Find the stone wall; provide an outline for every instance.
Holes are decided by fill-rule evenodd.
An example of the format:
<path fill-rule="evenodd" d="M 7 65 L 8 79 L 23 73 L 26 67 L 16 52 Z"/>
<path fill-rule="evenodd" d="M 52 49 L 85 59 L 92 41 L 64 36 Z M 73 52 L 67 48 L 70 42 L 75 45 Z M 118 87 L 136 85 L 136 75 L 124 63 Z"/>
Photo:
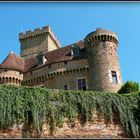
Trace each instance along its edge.
<path fill-rule="evenodd" d="M 23 80 L 23 73 L 17 70 L 11 69 L 0 69 L 0 84 L 9 84 L 20 85 L 22 80 Z"/>
<path fill-rule="evenodd" d="M 31 125 L 27 124 L 13 125 L 12 127 L 2 131 L 0 131 L 0 138 L 14 138 L 31 137 L 38 137 L 45 138 L 49 137 L 56 138 L 125 138 L 130 137 L 132 136 L 128 135 L 127 134 L 117 118 L 114 119 L 113 122 L 110 122 L 106 120 L 99 117 L 97 112 L 94 112 L 93 115 L 92 121 L 89 121 L 85 123 L 80 119 L 75 119 L 74 121 L 68 122 L 67 119 L 66 119 L 61 127 L 57 127 L 55 128 L 53 134 L 52 132 L 49 125 L 46 123 L 44 123 L 42 127 L 43 129 L 41 133 L 39 134 L 38 135 L 34 129 L 33 130 Z"/>
<path fill-rule="evenodd" d="M 35 56 L 41 51 L 42 51 L 46 52 L 48 48 L 47 39 L 47 34 L 40 36 L 35 37 L 37 36 L 31 38 L 27 38 L 23 40 L 20 40 L 21 46 L 21 53 L 20 51 L 21 57 L 27 58 L 28 57 Z"/>
<path fill-rule="evenodd" d="M 89 85 L 88 80 L 88 71 L 80 71 L 82 72 L 78 71 L 80 72 L 72 72 L 68 74 L 66 73 L 67 74 L 62 74 L 56 75 L 56 76 L 51 78 L 46 81 L 44 85 L 48 88 L 53 89 L 64 89 L 64 85 L 68 85 L 69 89 L 72 90 L 77 90 L 78 88 L 78 79 L 81 78 L 85 78 L 86 80 L 86 84 L 87 90 Z"/>
<path fill-rule="evenodd" d="M 47 66 L 36 69 L 32 71 L 32 73 L 29 72 L 24 75 L 24 80 L 25 78 L 26 85 L 37 86 L 46 86 L 47 88 L 54 89 L 64 89 L 64 85 L 68 85 L 69 87 L 69 89 L 77 89 L 77 79 L 80 78 L 84 78 L 86 79 L 87 89 L 89 85 L 88 80 L 89 82 L 88 66 L 87 59 L 79 59 L 81 60 L 77 60 L 67 61 L 67 64 L 66 64 L 63 62 L 62 62 L 51 64 L 51 67 Z"/>
<path fill-rule="evenodd" d="M 56 43 L 54 39 L 54 37 L 53 39 L 51 35 L 48 35 L 47 41 L 49 42 L 47 42 L 48 46 L 48 52 L 59 48 Z"/>

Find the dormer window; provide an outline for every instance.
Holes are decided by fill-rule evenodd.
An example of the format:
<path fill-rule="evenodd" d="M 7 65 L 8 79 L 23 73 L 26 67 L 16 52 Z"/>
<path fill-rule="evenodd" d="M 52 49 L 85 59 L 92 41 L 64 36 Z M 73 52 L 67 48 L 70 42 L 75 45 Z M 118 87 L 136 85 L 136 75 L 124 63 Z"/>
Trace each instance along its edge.
<path fill-rule="evenodd" d="M 41 64 L 43 64 L 43 57 L 39 57 L 38 59 L 38 63 Z"/>
<path fill-rule="evenodd" d="M 37 57 L 38 63 L 39 65 L 44 64 L 45 64 L 45 63 L 47 60 L 43 54 L 39 54 Z"/>
<path fill-rule="evenodd" d="M 73 44 L 71 50 L 71 55 L 74 56 L 80 56 L 80 51 L 78 46 L 76 45 L 78 44 Z"/>
<path fill-rule="evenodd" d="M 67 65 L 67 61 L 64 61 L 64 65 Z"/>

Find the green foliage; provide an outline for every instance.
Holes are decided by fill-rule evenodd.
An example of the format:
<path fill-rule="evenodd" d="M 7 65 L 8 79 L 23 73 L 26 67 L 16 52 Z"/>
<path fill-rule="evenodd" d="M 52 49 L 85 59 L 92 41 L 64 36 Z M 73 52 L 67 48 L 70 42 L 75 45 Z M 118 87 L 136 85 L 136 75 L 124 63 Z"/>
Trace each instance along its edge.
<path fill-rule="evenodd" d="M 139 91 L 139 83 L 138 83 L 131 81 L 126 81 L 128 82 L 124 83 L 120 90 L 117 92 L 120 94 L 128 93 L 135 92 Z"/>
<path fill-rule="evenodd" d="M 136 121 L 140 121 L 136 119 L 136 113 L 138 109 L 138 102 L 140 97 L 138 93 L 126 94 L 121 95 L 113 93 L 106 93 L 90 91 L 63 91 L 65 90 L 55 91 L 49 90 L 45 88 L 32 87 L 30 88 L 26 87 L 4 86 L 0 86 L 0 129 L 5 129 L 11 126 L 15 123 L 25 122 L 33 124 L 34 129 L 36 129 L 39 134 L 42 130 L 42 127 L 41 127 L 44 122 L 48 122 L 50 129 L 52 135 L 56 126 L 61 127 L 66 118 L 68 122 L 71 121 L 78 117 L 81 119 L 81 123 L 84 123 L 92 119 L 92 113 L 94 110 L 98 110 L 100 116 L 108 120 L 113 121 L 114 112 L 116 116 L 117 115 L 126 131 L 126 132 L 130 133 L 135 137 L 140 137 L 140 124 Z"/>

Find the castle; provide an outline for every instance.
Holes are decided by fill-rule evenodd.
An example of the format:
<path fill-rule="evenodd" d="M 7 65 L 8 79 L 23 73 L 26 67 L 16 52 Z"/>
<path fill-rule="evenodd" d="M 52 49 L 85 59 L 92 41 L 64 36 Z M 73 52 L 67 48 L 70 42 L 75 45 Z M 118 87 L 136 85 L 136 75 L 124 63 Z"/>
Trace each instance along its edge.
<path fill-rule="evenodd" d="M 1 64 L 0 67 L 0 84 L 9 84 L 29 86 L 39 86 L 46 87 L 50 89 L 78 90 L 92 90 L 110 92 L 117 92 L 120 88 L 122 84 L 122 79 L 118 57 L 117 49 L 118 47 L 118 39 L 117 34 L 111 31 L 98 28 L 93 32 L 89 33 L 84 39 L 77 42 L 64 47 L 62 47 L 59 41 L 49 26 L 44 26 L 46 27 L 36 29 L 33 31 L 28 31 L 25 33 L 19 33 L 20 49 L 20 57 L 11 52 L 9 54 Z"/>

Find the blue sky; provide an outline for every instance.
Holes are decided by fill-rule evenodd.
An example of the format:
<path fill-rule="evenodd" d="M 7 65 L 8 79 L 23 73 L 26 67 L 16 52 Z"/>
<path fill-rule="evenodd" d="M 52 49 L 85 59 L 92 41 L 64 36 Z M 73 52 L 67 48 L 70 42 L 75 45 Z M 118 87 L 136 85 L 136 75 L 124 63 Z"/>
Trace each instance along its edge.
<path fill-rule="evenodd" d="M 18 38 L 19 33 L 23 31 L 24 32 L 27 30 L 33 30 L 36 28 L 45 26 L 50 25 L 53 30 L 63 46 L 70 44 L 83 39 L 89 33 L 96 30 L 96 28 L 102 28 L 111 30 L 117 32 L 119 40 L 119 46 L 118 50 L 121 70 L 123 79 L 123 83 L 128 80 L 132 80 L 140 83 L 140 37 L 140 3 L 132 2 L 41 2 L 30 2 L 32 3 L 22 2 L 18 3 L 14 2 L 9 2 L 5 3 L 0 3 L 0 49 L 0 64 L 11 50 L 12 51 L 19 55 L 20 51 L 20 44 Z"/>

